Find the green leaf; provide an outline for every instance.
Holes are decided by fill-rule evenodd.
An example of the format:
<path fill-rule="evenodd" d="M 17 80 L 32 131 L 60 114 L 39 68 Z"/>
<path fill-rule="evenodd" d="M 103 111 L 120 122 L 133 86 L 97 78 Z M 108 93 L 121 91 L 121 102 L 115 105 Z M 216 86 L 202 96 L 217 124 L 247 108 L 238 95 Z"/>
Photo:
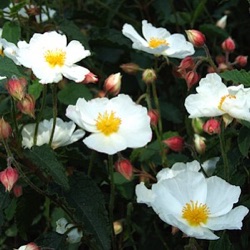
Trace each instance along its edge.
<path fill-rule="evenodd" d="M 92 98 L 92 94 L 88 88 L 85 85 L 81 84 L 73 83 L 69 83 L 60 91 L 58 93 L 58 98 L 60 102 L 66 105 L 70 105 L 70 104 L 74 105 L 76 102 L 78 98 L 86 98 L 84 99 L 89 100 Z"/>
<path fill-rule="evenodd" d="M 93 238 L 99 249 L 107 250 L 111 249 L 110 244 L 110 227 L 109 225 L 103 196 L 100 190 L 92 180 L 87 176 L 82 173 L 78 172 L 70 177 L 70 191 L 65 193 L 65 198 L 68 203 L 71 207 L 75 209 L 75 214 L 79 221 L 83 223 L 84 228 L 88 233 L 92 234 Z"/>
<path fill-rule="evenodd" d="M 5 57 L 0 56 L 0 71 L 1 76 L 5 76 L 9 78 L 15 76 L 19 77 L 24 76 L 19 69 L 21 67 L 19 67 L 10 59 L 5 56 Z"/>
<path fill-rule="evenodd" d="M 4 38 L 9 42 L 16 44 L 20 39 L 21 33 L 21 29 L 18 23 L 16 22 L 6 22 L 3 27 L 2 39 L 3 38 Z"/>
<path fill-rule="evenodd" d="M 207 0 L 203 0 L 201 1 L 200 1 L 195 10 L 193 13 L 191 23 L 191 27 L 193 27 L 197 18 L 201 15 L 204 10 L 206 2 L 207 2 Z"/>
<path fill-rule="evenodd" d="M 67 176 L 66 175 L 65 170 L 62 164 L 58 161 L 54 152 L 46 143 L 45 145 L 39 146 L 35 146 L 30 150 L 25 150 L 25 156 L 29 159 L 42 170 L 44 171 L 51 176 L 56 183 L 61 186 L 65 189 L 69 189 L 69 185 Z"/>
<path fill-rule="evenodd" d="M 34 96 L 35 99 L 38 99 L 43 89 L 43 85 L 41 83 L 40 84 L 38 80 L 34 80 L 30 85 L 29 83 L 28 89 L 28 93 Z"/>
<path fill-rule="evenodd" d="M 204 24 L 199 26 L 199 30 L 203 33 L 208 37 L 214 38 L 212 37 L 218 38 L 222 40 L 223 40 L 229 37 L 229 35 L 225 30 L 218 27 L 213 24 Z"/>
<path fill-rule="evenodd" d="M 220 73 L 220 76 L 226 80 L 228 81 L 232 81 L 234 83 L 239 83 L 244 85 L 245 86 L 249 87 L 250 85 L 250 72 L 246 72 L 246 71 L 242 69 L 239 71 L 240 70 L 235 70 L 227 71 Z"/>
<path fill-rule="evenodd" d="M 209 248 L 209 250 L 232 250 L 233 248 L 232 244 L 231 243 L 227 234 L 226 235 L 226 231 L 223 231 L 222 234 L 218 240 L 210 241 Z"/>
<path fill-rule="evenodd" d="M 242 127 L 240 130 L 238 138 L 237 137 L 239 149 L 242 155 L 247 157 L 248 155 L 248 154 L 250 147 L 250 129 L 246 127 Z"/>
<path fill-rule="evenodd" d="M 163 118 L 174 123 L 176 123 L 178 124 L 183 122 L 182 117 L 182 115 L 180 111 L 176 106 L 171 103 L 162 101 L 160 101 L 161 110 L 161 114 Z"/>

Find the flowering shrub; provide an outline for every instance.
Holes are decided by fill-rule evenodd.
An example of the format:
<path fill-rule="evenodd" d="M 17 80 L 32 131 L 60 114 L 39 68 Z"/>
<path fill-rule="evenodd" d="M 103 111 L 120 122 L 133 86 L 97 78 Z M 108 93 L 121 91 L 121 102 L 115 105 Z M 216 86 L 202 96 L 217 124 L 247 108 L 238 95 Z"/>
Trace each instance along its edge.
<path fill-rule="evenodd" d="M 75 1 L 58 0 L 52 1 L 5 0 L 0 2 L 0 162 L 0 249 L 37 249 L 65 250 L 88 249 L 104 250 L 129 249 L 249 249 L 249 218 L 250 196 L 249 190 L 250 108 L 250 75 L 248 59 L 249 49 L 247 36 L 249 24 L 244 21 L 249 19 L 248 2 L 236 0 L 222 1 L 152 1 L 131 1 L 99 0 Z"/>

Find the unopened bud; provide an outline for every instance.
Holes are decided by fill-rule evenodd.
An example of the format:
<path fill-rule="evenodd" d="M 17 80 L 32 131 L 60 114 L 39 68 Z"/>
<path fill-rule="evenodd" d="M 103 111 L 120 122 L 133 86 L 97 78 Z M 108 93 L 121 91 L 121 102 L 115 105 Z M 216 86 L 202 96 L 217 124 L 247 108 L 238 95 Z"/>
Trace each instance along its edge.
<path fill-rule="evenodd" d="M 115 235 L 121 234 L 120 233 L 123 231 L 123 227 L 121 222 L 120 221 L 116 221 L 113 223 L 114 231 Z"/>
<path fill-rule="evenodd" d="M 104 83 L 104 87 L 103 87 L 105 92 L 111 94 L 115 96 L 115 95 L 119 94 L 121 87 L 121 79 L 122 77 L 120 73 L 115 73 L 117 74 L 112 74 L 106 79 Z"/>
<path fill-rule="evenodd" d="M 248 60 L 248 56 L 244 56 L 240 55 L 241 56 L 237 56 L 235 60 L 236 63 L 241 67 L 247 66 L 246 65 Z"/>
<path fill-rule="evenodd" d="M 233 117 L 231 117 L 231 116 L 227 114 L 223 114 L 222 117 L 224 124 L 225 128 L 226 127 L 230 124 L 231 124 L 232 120 L 233 122 Z"/>
<path fill-rule="evenodd" d="M 205 132 L 211 135 L 214 134 L 219 134 L 221 130 L 220 127 L 220 121 L 219 121 L 216 119 L 210 119 L 204 123 L 203 128 L 204 132 Z"/>
<path fill-rule="evenodd" d="M 207 73 L 216 73 L 216 71 L 214 67 L 210 66 L 208 66 L 207 71 Z"/>
<path fill-rule="evenodd" d="M 9 94 L 16 100 L 22 100 L 24 98 L 26 91 L 27 82 L 25 78 L 19 78 L 13 77 L 13 78 L 7 81 L 6 87 Z"/>
<path fill-rule="evenodd" d="M 6 190 L 6 191 L 10 192 L 14 185 L 17 181 L 19 177 L 18 171 L 10 166 L 4 170 L 0 172 L 0 179 L 1 183 L 5 186 Z"/>
<path fill-rule="evenodd" d="M 196 150 L 199 154 L 203 154 L 204 153 L 206 149 L 206 145 L 205 143 L 206 139 L 203 137 L 197 134 L 194 134 L 194 145 Z"/>
<path fill-rule="evenodd" d="M 203 131 L 203 125 L 204 123 L 202 119 L 200 118 L 193 118 L 192 121 L 192 125 L 193 129 L 196 134 L 201 134 Z"/>
<path fill-rule="evenodd" d="M 21 246 L 17 249 L 15 250 L 40 250 L 40 249 L 34 242 L 30 242 L 29 244 Z"/>
<path fill-rule="evenodd" d="M 14 185 L 13 190 L 13 192 L 16 198 L 17 196 L 17 198 L 20 197 L 23 193 L 22 186 L 18 185 Z"/>
<path fill-rule="evenodd" d="M 184 69 L 193 69 L 195 65 L 195 63 L 192 57 L 188 56 L 183 59 L 178 67 L 178 68 L 183 70 Z"/>
<path fill-rule="evenodd" d="M 230 37 L 226 39 L 221 45 L 222 49 L 226 52 L 232 52 L 234 51 L 236 46 L 235 47 L 235 43 L 234 40 Z"/>
<path fill-rule="evenodd" d="M 171 137 L 165 140 L 163 140 L 163 143 L 167 145 L 170 149 L 176 152 L 181 152 L 183 150 L 184 146 L 184 139 L 180 136 L 174 136 L 172 137 Z"/>
<path fill-rule="evenodd" d="M 189 71 L 185 76 L 185 80 L 187 84 L 188 90 L 190 90 L 192 86 L 196 84 L 199 81 L 200 77 L 196 71 Z"/>
<path fill-rule="evenodd" d="M 20 112 L 24 114 L 28 115 L 33 118 L 35 118 L 35 100 L 33 96 L 29 94 L 26 94 L 24 98 L 20 101 L 17 103 L 17 107 Z"/>
<path fill-rule="evenodd" d="M 12 131 L 11 127 L 8 122 L 5 121 L 3 117 L 0 120 L 0 139 L 6 139 L 10 137 L 12 133 Z"/>
<path fill-rule="evenodd" d="M 131 163 L 128 159 L 119 159 L 115 164 L 115 168 L 117 172 L 118 172 L 122 175 L 128 180 L 130 181 L 132 179 L 133 175 L 133 167 Z"/>
<path fill-rule="evenodd" d="M 216 26 L 222 29 L 225 29 L 227 22 L 227 15 L 224 15 L 223 17 L 219 19 L 216 23 Z"/>
<path fill-rule="evenodd" d="M 144 69 L 142 76 L 142 80 L 147 84 L 152 84 L 157 78 L 157 76 L 155 70 L 151 69 L 146 69 L 145 71 Z"/>
<path fill-rule="evenodd" d="M 215 57 L 215 60 L 217 64 L 224 63 L 226 62 L 226 59 L 224 55 L 219 55 Z"/>
<path fill-rule="evenodd" d="M 197 47 L 201 47 L 205 44 L 206 40 L 205 35 L 199 31 L 197 30 L 193 30 L 193 29 L 191 30 L 187 30 L 185 31 L 187 35 L 188 39 L 193 45 Z"/>
<path fill-rule="evenodd" d="M 148 111 L 148 115 L 150 118 L 150 124 L 153 126 L 157 126 L 157 125 L 159 118 L 159 112 L 157 110 L 153 109 L 152 109 Z"/>
<path fill-rule="evenodd" d="M 120 67 L 125 73 L 130 74 L 136 74 L 140 69 L 139 65 L 138 65 L 134 63 L 128 63 L 120 65 Z"/>
<path fill-rule="evenodd" d="M 228 71 L 226 70 L 230 69 L 230 66 L 225 63 L 220 63 L 218 66 L 218 70 L 221 72 Z"/>
<path fill-rule="evenodd" d="M 98 82 L 98 79 L 96 75 L 95 75 L 91 72 L 90 72 L 86 75 L 85 76 L 85 77 L 83 81 L 81 83 L 85 84 L 94 83 Z"/>

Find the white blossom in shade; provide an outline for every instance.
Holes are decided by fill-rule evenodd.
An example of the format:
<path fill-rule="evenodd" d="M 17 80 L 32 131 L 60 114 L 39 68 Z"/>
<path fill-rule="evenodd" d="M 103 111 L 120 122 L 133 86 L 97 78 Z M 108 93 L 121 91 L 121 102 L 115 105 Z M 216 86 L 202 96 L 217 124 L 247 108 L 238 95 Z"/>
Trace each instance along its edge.
<path fill-rule="evenodd" d="M 63 76 L 67 78 L 76 82 L 80 82 L 84 80 L 86 75 L 91 71 L 81 66 L 76 65 L 75 63 L 90 55 L 90 51 L 85 49 L 79 41 L 73 40 L 67 46 L 67 39 L 65 35 L 62 35 L 54 31 L 46 32 L 47 33 L 41 34 L 35 33 L 28 44 L 23 41 L 18 42 L 18 46 L 17 59 L 22 65 L 28 68 L 31 68 L 35 76 L 40 80 L 39 82 L 43 84 L 52 83 L 56 83 L 62 80 Z"/>
<path fill-rule="evenodd" d="M 232 86 L 228 87 L 223 83 L 221 78 L 218 74 L 214 73 L 210 73 L 204 78 L 200 80 L 199 85 L 196 89 L 197 93 L 189 95 L 186 99 L 184 104 L 189 114 L 189 118 L 208 117 L 220 116 L 224 114 L 227 114 L 234 118 L 243 120 L 250 121 L 250 88 L 245 88 L 242 84 L 238 86 Z"/>
<path fill-rule="evenodd" d="M 147 109 L 133 102 L 131 98 L 127 95 L 121 94 L 111 99 L 103 98 L 97 98 L 87 101 L 83 98 L 78 98 L 76 105 L 69 105 L 66 111 L 66 116 L 75 122 L 78 126 L 91 133 L 88 137 L 86 137 L 83 141 L 88 147 L 96 151 L 112 155 L 127 148 L 137 148 L 145 146 L 151 139 L 152 133 L 150 126 L 150 119 L 147 113 Z"/>
<path fill-rule="evenodd" d="M 20 65 L 19 61 L 17 59 L 17 55 L 18 47 L 13 43 L 7 41 L 6 39 L 0 38 L 0 43 L 2 46 L 2 54 L 9 58 L 13 60 L 16 65 Z"/>
<path fill-rule="evenodd" d="M 138 184 L 136 187 L 137 202 L 146 204 L 154 210 L 163 221 L 179 229 L 188 236 L 200 239 L 215 240 L 220 238 L 212 232 L 212 231 L 230 229 L 242 229 L 242 221 L 249 211 L 245 206 L 238 206 L 233 208 L 234 204 L 238 202 L 241 191 L 239 187 L 229 184 L 224 180 L 216 176 L 206 178 L 201 172 L 185 170 L 180 172 L 173 177 L 159 181 L 149 189 L 142 183 Z"/>
<path fill-rule="evenodd" d="M 77 228 L 74 224 L 68 223 L 66 219 L 64 218 L 60 218 L 56 223 L 56 232 L 60 234 L 65 234 L 68 230 L 67 237 L 67 241 L 72 244 L 80 242 L 83 235 L 82 231 Z"/>
<path fill-rule="evenodd" d="M 216 168 L 216 165 L 220 158 L 221 157 L 215 157 L 211 158 L 202 163 L 201 165 L 207 176 L 212 176 L 212 175 L 214 172 Z"/>
<path fill-rule="evenodd" d="M 52 142 L 51 147 L 54 149 L 71 144 L 82 138 L 85 134 L 85 130 L 79 129 L 75 130 L 76 126 L 72 121 L 68 122 L 65 122 L 59 118 L 57 118 L 56 121 L 56 125 Z M 51 120 L 43 120 L 43 121 L 39 123 L 37 136 L 37 140 L 36 145 L 39 146 L 46 144 L 49 144 L 50 137 L 52 130 L 53 123 L 53 119 L 49 119 Z M 36 124 L 32 123 L 33 124 L 28 124 L 23 127 L 22 132 L 22 146 L 26 148 L 31 148 L 34 144 L 34 136 Z"/>
<path fill-rule="evenodd" d="M 123 35 L 127 37 L 133 42 L 132 46 L 134 49 L 141 50 L 148 53 L 156 55 L 161 55 L 169 57 L 178 58 L 184 58 L 187 56 L 194 54 L 194 48 L 192 44 L 186 40 L 186 38 L 181 34 L 170 34 L 169 31 L 164 28 L 157 28 L 152 25 L 145 20 L 142 20 L 142 31 L 143 37 L 138 34 L 136 30 L 132 26 L 128 24 L 124 24 L 122 31 Z"/>

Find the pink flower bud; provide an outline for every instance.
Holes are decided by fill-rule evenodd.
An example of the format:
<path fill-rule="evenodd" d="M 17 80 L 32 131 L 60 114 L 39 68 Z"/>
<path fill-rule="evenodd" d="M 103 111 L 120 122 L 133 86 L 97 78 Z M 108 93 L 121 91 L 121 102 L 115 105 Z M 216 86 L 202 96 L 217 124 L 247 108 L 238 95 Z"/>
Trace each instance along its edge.
<path fill-rule="evenodd" d="M 18 100 L 22 100 L 24 98 L 26 90 L 27 82 L 25 78 L 18 78 L 14 77 L 11 79 L 7 81 L 6 87 L 8 92 L 14 99 Z"/>
<path fill-rule="evenodd" d="M 164 143 L 172 150 L 176 152 L 181 152 L 183 150 L 184 146 L 184 139 L 180 136 L 175 136 L 171 137 L 163 141 L 163 143 Z"/>
<path fill-rule="evenodd" d="M 12 133 L 12 131 L 11 127 L 8 122 L 5 121 L 4 118 L 1 118 L 0 121 L 0 139 L 6 139 L 10 137 Z"/>
<path fill-rule="evenodd" d="M 121 86 L 121 79 L 122 77 L 120 73 L 115 73 L 117 74 L 112 74 L 105 80 L 104 85 L 104 91 L 107 93 L 109 93 L 115 96 L 115 95 L 119 94 Z"/>
<path fill-rule="evenodd" d="M 203 137 L 197 134 L 194 134 L 194 145 L 196 150 L 199 154 L 203 154 L 204 153 L 206 149 L 206 145 L 205 143 L 206 139 Z"/>
<path fill-rule="evenodd" d="M 33 242 L 30 243 L 26 245 L 21 246 L 17 249 L 15 250 L 40 250 L 40 248 Z"/>
<path fill-rule="evenodd" d="M 234 40 L 230 37 L 226 39 L 221 45 L 222 49 L 226 52 L 232 52 L 234 51 L 236 46 L 235 47 L 235 43 Z"/>
<path fill-rule="evenodd" d="M 226 62 L 226 59 L 224 55 L 219 55 L 215 57 L 215 60 L 217 64 L 224 63 Z"/>
<path fill-rule="evenodd" d="M 193 85 L 194 85 L 199 81 L 200 77 L 196 71 L 189 71 L 185 76 L 185 78 L 187 85 L 189 91 Z"/>
<path fill-rule="evenodd" d="M 148 111 L 148 115 L 150 118 L 150 122 L 152 126 L 157 126 L 157 125 L 159 118 L 159 112 L 157 111 L 158 110 L 152 109 Z"/>
<path fill-rule="evenodd" d="M 151 69 L 148 69 L 144 70 L 142 75 L 142 79 L 146 84 L 150 84 L 154 82 L 155 82 L 156 78 L 157 78 L 155 70 Z"/>
<path fill-rule="evenodd" d="M 131 180 L 133 176 L 133 167 L 131 163 L 128 159 L 119 159 L 115 164 L 115 168 L 117 172 L 118 172 L 122 175 L 128 180 Z"/>
<path fill-rule="evenodd" d="M 33 118 L 35 118 L 35 100 L 33 96 L 29 94 L 26 94 L 24 98 L 20 101 L 17 103 L 17 107 L 21 113 L 31 116 Z"/>
<path fill-rule="evenodd" d="M 230 69 L 230 65 L 228 65 L 225 63 L 220 63 L 218 66 L 218 70 L 221 72 L 228 71 L 226 70 Z"/>
<path fill-rule="evenodd" d="M 248 56 L 245 56 L 241 55 L 236 57 L 235 61 L 238 65 L 242 67 L 246 66 L 248 60 Z"/>
<path fill-rule="evenodd" d="M 5 186 L 6 190 L 6 191 L 10 192 L 13 186 L 17 181 L 19 177 L 18 171 L 10 166 L 4 170 L 0 172 L 0 179 L 1 183 Z"/>
<path fill-rule="evenodd" d="M 85 76 L 85 77 L 83 81 L 81 83 L 85 84 L 94 83 L 98 82 L 98 79 L 96 75 L 95 75 L 91 72 L 90 72 L 86 75 Z"/>
<path fill-rule="evenodd" d="M 138 65 L 134 63 L 128 63 L 120 65 L 120 67 L 125 73 L 130 74 L 136 74 L 140 69 L 139 65 Z"/>
<path fill-rule="evenodd" d="M 220 127 L 220 121 L 219 121 L 215 119 L 209 119 L 208 121 L 204 123 L 203 128 L 204 132 L 205 132 L 211 135 L 214 134 L 219 134 L 221 130 Z"/>
<path fill-rule="evenodd" d="M 199 47 L 203 46 L 205 44 L 206 40 L 205 35 L 199 31 L 197 30 L 193 30 L 193 29 L 191 30 L 187 30 L 185 31 L 187 35 L 188 39 L 194 46 Z"/>
<path fill-rule="evenodd" d="M 194 65 L 195 67 L 195 63 L 192 57 L 188 56 L 183 59 L 178 67 L 178 68 L 183 70 L 184 69 L 191 69 L 189 70 L 193 69 Z"/>
<path fill-rule="evenodd" d="M 20 197 L 23 193 L 22 186 L 18 185 L 14 185 L 13 190 L 13 192 L 16 198 L 17 196 L 17 198 Z"/>

